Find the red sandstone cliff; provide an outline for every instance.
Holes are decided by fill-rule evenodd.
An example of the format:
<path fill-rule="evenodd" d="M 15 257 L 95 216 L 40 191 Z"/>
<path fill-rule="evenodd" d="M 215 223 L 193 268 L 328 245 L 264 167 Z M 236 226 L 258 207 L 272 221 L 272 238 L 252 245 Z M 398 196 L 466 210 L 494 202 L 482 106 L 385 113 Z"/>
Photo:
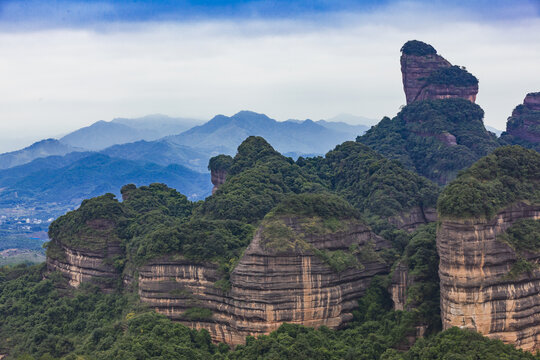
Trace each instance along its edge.
<path fill-rule="evenodd" d="M 474 81 L 475 78 L 463 69 L 454 66 L 440 55 L 438 55 L 435 49 L 429 45 L 422 42 L 413 40 L 406 43 L 402 48 L 401 67 L 403 83 L 407 104 L 417 101 L 433 99 L 460 98 L 475 102 L 478 91 L 478 83 Z"/>

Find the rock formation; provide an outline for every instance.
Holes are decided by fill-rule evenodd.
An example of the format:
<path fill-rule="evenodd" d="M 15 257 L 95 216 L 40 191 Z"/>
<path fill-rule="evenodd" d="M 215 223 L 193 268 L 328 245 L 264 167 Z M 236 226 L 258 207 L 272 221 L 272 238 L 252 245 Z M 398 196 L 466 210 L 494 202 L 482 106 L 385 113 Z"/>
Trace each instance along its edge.
<path fill-rule="evenodd" d="M 214 194 L 221 185 L 224 184 L 230 167 L 233 161 L 232 157 L 225 155 L 219 155 L 210 159 L 208 168 L 211 172 L 211 181 L 213 185 L 212 194 Z"/>
<path fill-rule="evenodd" d="M 388 218 L 388 222 L 394 225 L 399 229 L 405 230 L 411 232 L 415 230 L 420 226 L 428 223 L 437 221 L 437 214 L 435 208 L 428 208 L 424 209 L 419 206 L 413 208 L 406 213 L 395 216 Z"/>
<path fill-rule="evenodd" d="M 120 277 L 120 272 L 114 266 L 114 258 L 118 256 L 123 256 L 123 250 L 119 241 L 114 241 L 108 242 L 103 247 L 91 249 L 64 244 L 58 241 L 51 241 L 48 246 L 47 267 L 49 271 L 59 271 L 72 287 L 78 287 L 82 282 L 92 282 L 107 291 L 114 289 Z M 95 228 L 112 227 L 113 224 L 106 222 L 97 222 L 95 221 L 90 224 Z"/>
<path fill-rule="evenodd" d="M 440 56 L 432 46 L 419 41 L 414 40 L 408 42 L 402 47 L 401 68 L 404 88 L 407 104 L 417 101 L 433 99 L 460 98 L 475 102 L 476 96 L 478 92 L 478 83 L 477 79 L 463 68 L 453 66 L 447 60 Z"/>
<path fill-rule="evenodd" d="M 473 329 L 491 338 L 496 338 L 528 351 L 540 350 L 540 271 L 536 265 L 532 271 L 519 273 L 511 276 L 513 267 L 519 261 L 515 250 L 502 240 L 502 235 L 512 224 L 521 219 L 540 219 L 540 205 L 530 205 L 526 202 L 519 202 L 497 213 L 495 217 L 489 220 L 473 219 L 456 220 L 444 219 L 441 224 L 437 236 L 437 245 L 440 258 L 439 272 L 441 289 L 441 315 L 444 329 L 454 326 Z M 540 257 L 538 252 L 524 252 L 524 260 L 532 264 L 538 264 Z"/>
<path fill-rule="evenodd" d="M 510 118 L 508 118 L 506 132 L 501 135 L 502 139 L 510 143 L 517 144 L 540 151 L 540 92 L 526 94 L 523 104 L 519 105 L 514 109 Z"/>
<path fill-rule="evenodd" d="M 217 170 L 211 170 L 211 181 L 214 186 L 213 185 L 212 191 L 212 195 L 216 192 L 220 185 L 224 184 L 226 179 L 227 174 L 227 170 L 221 169 Z"/>
<path fill-rule="evenodd" d="M 154 261 L 140 268 L 138 281 L 141 300 L 165 315 L 195 328 L 206 328 L 215 341 L 221 341 L 231 344 L 242 344 L 246 335 L 266 334 L 276 329 L 285 322 L 317 327 L 323 325 L 336 329 L 353 318 L 351 312 L 357 305 L 357 300 L 364 292 L 374 275 L 388 273 L 388 266 L 378 257 L 378 251 L 389 245 L 386 241 L 370 232 L 368 228 L 357 222 L 349 222 L 345 228 L 339 231 L 305 237 L 305 242 L 276 250 L 268 247 L 263 224 L 259 229 L 229 278 L 227 288 L 220 286 L 221 275 L 216 265 L 185 260 L 164 260 Z M 354 246 L 358 246 L 358 263 L 346 269 L 335 270 L 321 258 L 321 253 L 347 252 Z M 288 228 L 298 234 L 302 227 L 302 220 L 288 218 L 283 220 Z M 193 313 L 193 308 L 197 309 L 198 313 Z"/>

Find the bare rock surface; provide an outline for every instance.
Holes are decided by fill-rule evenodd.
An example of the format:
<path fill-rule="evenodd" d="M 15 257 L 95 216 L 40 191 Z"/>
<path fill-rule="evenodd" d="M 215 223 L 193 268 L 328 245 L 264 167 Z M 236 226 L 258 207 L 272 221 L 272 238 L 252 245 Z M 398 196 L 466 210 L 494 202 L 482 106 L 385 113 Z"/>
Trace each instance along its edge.
<path fill-rule="evenodd" d="M 437 233 L 437 246 L 440 259 L 439 273 L 441 284 L 441 316 L 445 330 L 454 326 L 476 330 L 489 338 L 495 338 L 532 352 L 540 349 L 540 271 L 538 267 L 530 273 L 521 273 L 516 278 L 509 276 L 510 271 L 517 260 L 516 254 L 512 248 L 500 239 L 500 235 L 506 231 L 512 224 L 521 219 L 540 219 L 540 205 L 532 205 L 522 202 L 513 205 L 500 212 L 491 220 L 470 219 L 466 220 L 443 219 Z M 540 257 L 540 253 L 525 253 L 526 261 L 538 264 Z"/>

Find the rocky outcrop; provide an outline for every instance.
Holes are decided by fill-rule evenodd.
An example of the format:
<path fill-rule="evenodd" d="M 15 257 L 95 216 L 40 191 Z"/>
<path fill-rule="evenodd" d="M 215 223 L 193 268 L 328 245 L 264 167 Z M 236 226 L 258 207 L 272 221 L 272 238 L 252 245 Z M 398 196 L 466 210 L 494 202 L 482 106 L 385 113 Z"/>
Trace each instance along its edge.
<path fill-rule="evenodd" d="M 437 54 L 436 50 L 428 44 L 413 40 L 408 42 L 402 47 L 401 68 L 403 83 L 407 104 L 417 101 L 435 99 L 462 98 L 470 101 L 475 102 L 478 91 L 478 84 L 476 79 L 464 69 L 454 66 L 441 56 Z"/>
<path fill-rule="evenodd" d="M 493 218 L 489 220 L 472 219 L 464 220 L 443 219 L 437 234 L 437 247 L 440 258 L 439 270 L 441 290 L 441 315 L 444 329 L 454 326 L 473 329 L 491 338 L 496 338 L 528 351 L 540 350 L 540 270 L 536 266 L 533 271 L 521 273 L 514 277 L 508 275 L 518 259 L 515 251 L 506 243 L 501 240 L 501 235 L 519 219 L 540 219 L 540 205 L 529 205 L 523 201 L 501 211 Z M 539 253 L 523 253 L 527 262 L 539 264 L 540 258 Z"/>
<path fill-rule="evenodd" d="M 507 140 L 511 143 L 514 143 L 531 148 L 534 148 L 538 151 L 540 151 L 540 92 L 527 94 L 522 105 L 518 105 L 513 111 L 512 115 L 507 122 L 507 129 L 505 133 L 503 133 L 502 138 Z"/>
<path fill-rule="evenodd" d="M 537 93 L 531 93 L 527 94 L 524 100 L 524 106 L 530 110 L 536 111 L 540 111 L 540 92 L 535 92 Z"/>
<path fill-rule="evenodd" d="M 407 264 L 401 261 L 395 266 L 391 278 L 391 282 L 389 290 L 393 303 L 394 310 L 408 310 L 407 306 L 407 290 L 410 285 L 414 282 L 414 277 L 409 274 L 409 270 Z"/>
<path fill-rule="evenodd" d="M 358 222 L 352 222 L 345 229 L 319 235 L 310 235 L 286 250 L 276 250 L 268 247 L 263 225 L 259 228 L 252 241 L 227 281 L 224 281 L 216 265 L 191 261 L 184 259 L 154 261 L 139 269 L 139 293 L 141 300 L 172 319 L 178 320 L 194 328 L 206 328 L 215 341 L 221 341 L 231 344 L 239 344 L 245 342 L 245 336 L 266 334 L 276 329 L 285 322 L 317 327 L 323 325 L 336 329 L 352 319 L 352 309 L 357 306 L 357 300 L 364 292 L 374 275 L 388 273 L 388 266 L 378 257 L 378 251 L 390 245 Z M 336 270 L 324 260 L 324 255 L 333 252 L 350 252 L 352 247 L 357 247 L 356 258 L 358 263 L 345 269 Z M 286 225 L 297 233 L 302 225 L 295 219 L 285 219 Z"/>
<path fill-rule="evenodd" d="M 212 169 L 211 172 L 211 181 L 214 186 L 213 186 L 212 190 L 212 194 L 214 194 L 221 185 L 225 183 L 226 178 L 227 174 L 227 170 L 221 169 Z"/>
<path fill-rule="evenodd" d="M 418 226 L 437 221 L 437 214 L 435 208 L 430 208 L 424 209 L 418 206 L 413 208 L 409 212 L 390 217 L 387 220 L 398 228 L 411 232 L 417 229 Z"/>
<path fill-rule="evenodd" d="M 111 243 L 105 249 L 91 250 L 70 248 L 64 245 L 56 243 L 48 246 L 58 246 L 55 257 L 49 252 L 47 258 L 47 267 L 48 271 L 59 271 L 72 287 L 77 287 L 84 282 L 91 282 L 98 285 L 105 290 L 112 290 L 117 284 L 120 274 L 113 264 L 113 258 L 123 254 L 123 250 L 119 243 Z"/>
<path fill-rule="evenodd" d="M 212 157 L 209 161 L 208 169 L 211 171 L 211 181 L 213 185 L 212 194 L 214 194 L 221 185 L 225 183 L 227 175 L 231 166 L 233 162 L 233 157 L 226 155 L 217 155 L 219 156 Z"/>

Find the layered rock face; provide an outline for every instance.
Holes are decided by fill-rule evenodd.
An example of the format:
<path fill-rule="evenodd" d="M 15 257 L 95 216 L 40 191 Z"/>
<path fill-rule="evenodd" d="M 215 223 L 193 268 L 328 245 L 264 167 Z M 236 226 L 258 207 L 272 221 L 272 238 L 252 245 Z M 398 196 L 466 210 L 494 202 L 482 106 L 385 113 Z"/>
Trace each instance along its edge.
<path fill-rule="evenodd" d="M 400 60 L 403 83 L 407 104 L 417 101 L 435 99 L 462 98 L 470 101 L 475 102 L 478 91 L 478 84 L 462 84 L 451 81 L 448 77 L 440 78 L 435 82 L 433 76 L 440 70 L 446 68 L 451 68 L 452 64 L 438 54 L 434 48 L 427 44 L 417 41 L 410 41 L 403 46 L 402 51 L 402 55 Z"/>
<path fill-rule="evenodd" d="M 388 266 L 378 257 L 378 251 L 389 245 L 386 241 L 370 232 L 365 226 L 355 223 L 348 225 L 346 229 L 321 235 L 311 235 L 305 238 L 301 245 L 297 244 L 278 251 L 266 246 L 264 224 L 256 233 L 253 240 L 230 276 L 228 289 L 223 289 L 218 280 L 222 277 L 216 265 L 197 263 L 186 260 L 167 260 L 150 263 L 139 270 L 139 292 L 141 300 L 172 319 L 179 320 L 192 327 L 207 329 L 215 341 L 221 341 L 231 344 L 241 344 L 246 340 L 244 336 L 266 334 L 276 329 L 285 322 L 317 327 L 323 325 L 336 329 L 352 318 L 351 310 L 357 306 L 357 300 L 365 291 L 374 275 L 388 273 Z M 317 252 L 350 251 L 351 246 L 358 246 L 358 265 L 339 271 L 332 268 Z M 294 231 L 300 230 L 296 219 L 286 219 L 287 226 Z M 197 315 L 191 309 L 196 308 Z"/>
<path fill-rule="evenodd" d="M 535 93 L 529 93 L 525 98 L 523 104 L 516 107 L 513 112 L 507 123 L 507 130 L 503 137 L 508 135 L 537 146 L 537 151 L 540 147 L 540 92 Z"/>
<path fill-rule="evenodd" d="M 111 259 L 116 256 L 124 254 L 120 244 L 109 244 L 106 249 L 95 250 L 79 249 L 74 249 L 61 245 L 61 249 L 63 255 L 56 258 L 47 257 L 47 269 L 50 271 L 58 271 L 67 279 L 69 284 L 74 287 L 78 287 L 83 282 L 87 282 L 91 281 L 106 290 L 110 290 L 115 287 L 115 283 L 119 278 L 120 274 L 113 265 Z"/>
<path fill-rule="evenodd" d="M 486 336 L 499 339 L 528 351 L 540 350 L 540 271 L 537 266 L 528 272 L 519 273 L 515 276 L 509 276 L 518 259 L 514 250 L 506 243 L 501 240 L 501 236 L 512 224 L 521 219 L 540 219 L 540 205 L 532 205 L 522 202 L 506 208 L 489 221 L 476 219 L 462 220 L 443 219 L 437 234 L 437 246 L 440 259 L 439 271 L 441 290 L 441 315 L 444 329 L 454 326 L 476 330 Z M 538 264 L 540 257 L 539 253 L 526 252 L 522 255 L 529 264 Z"/>
<path fill-rule="evenodd" d="M 437 214 L 435 208 L 430 208 L 424 209 L 419 206 L 412 208 L 409 212 L 388 218 L 389 222 L 394 225 L 398 228 L 411 232 L 415 230 L 420 226 L 428 223 L 437 221 Z"/>

